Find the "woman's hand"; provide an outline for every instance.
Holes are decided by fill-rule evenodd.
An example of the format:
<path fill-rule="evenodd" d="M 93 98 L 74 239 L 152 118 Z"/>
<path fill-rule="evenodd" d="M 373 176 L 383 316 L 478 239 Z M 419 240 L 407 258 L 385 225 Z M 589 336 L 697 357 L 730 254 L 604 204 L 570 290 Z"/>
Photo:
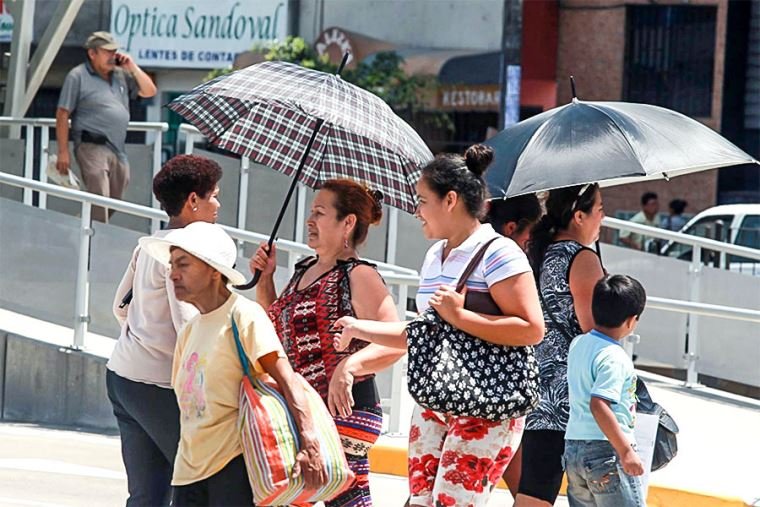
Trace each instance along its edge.
<path fill-rule="evenodd" d="M 462 293 L 458 293 L 453 286 L 446 285 L 442 285 L 431 297 L 429 301 L 430 306 L 434 308 L 441 318 L 455 327 L 460 313 L 464 310 L 464 306 L 466 289 Z"/>
<path fill-rule="evenodd" d="M 328 409 L 333 416 L 347 417 L 353 412 L 354 400 L 352 394 L 352 389 L 354 381 L 354 375 L 347 366 L 350 356 L 340 362 L 334 371 L 329 383 L 328 396 Z"/>
<path fill-rule="evenodd" d="M 355 334 L 354 325 L 358 319 L 348 316 L 343 316 L 334 323 L 334 328 L 337 332 L 334 334 L 333 343 L 334 347 L 337 351 L 341 352 L 347 349 L 351 342 Z"/>
<path fill-rule="evenodd" d="M 302 474 L 304 478 L 306 490 L 317 490 L 327 482 L 327 474 L 325 466 L 321 458 L 319 441 L 312 433 L 302 433 L 300 437 L 302 449 L 296 454 L 296 461 L 291 474 L 291 478 L 295 479 Z"/>
<path fill-rule="evenodd" d="M 253 274 L 257 270 L 261 271 L 262 275 L 272 275 L 276 268 L 276 249 L 274 244 L 269 248 L 266 242 L 260 244 L 260 245 L 250 260 L 249 265 L 250 270 Z"/>

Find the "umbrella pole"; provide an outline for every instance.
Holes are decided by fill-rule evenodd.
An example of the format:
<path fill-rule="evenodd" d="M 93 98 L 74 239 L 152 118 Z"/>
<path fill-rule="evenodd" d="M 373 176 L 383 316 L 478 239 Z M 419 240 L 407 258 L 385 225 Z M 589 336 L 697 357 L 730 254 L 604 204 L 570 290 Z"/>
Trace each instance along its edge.
<path fill-rule="evenodd" d="M 317 134 L 324 122 L 321 118 L 318 118 L 301 160 L 295 173 L 293 179 L 271 233 L 267 245 L 267 251 L 270 251 L 290 200 L 292 196 L 304 167 L 306 160 L 309 155 Z M 248 290 L 254 287 L 259 281 L 261 274 L 261 270 L 256 270 L 251 281 L 245 284 L 233 286 L 237 289 L 242 290 Z"/>

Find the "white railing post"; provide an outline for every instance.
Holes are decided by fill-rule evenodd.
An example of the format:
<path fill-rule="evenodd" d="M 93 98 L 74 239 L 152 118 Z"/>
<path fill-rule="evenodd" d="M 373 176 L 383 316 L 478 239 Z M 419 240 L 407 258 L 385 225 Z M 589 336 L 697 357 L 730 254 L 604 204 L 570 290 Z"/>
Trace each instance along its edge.
<path fill-rule="evenodd" d="M 84 201 L 82 204 L 82 212 L 80 229 L 79 233 L 80 239 L 79 245 L 77 275 L 76 280 L 75 303 L 74 337 L 72 347 L 76 349 L 81 349 L 84 345 L 84 339 L 86 335 L 90 319 L 89 312 L 89 267 L 91 238 L 94 232 L 92 228 L 91 219 L 91 203 Z"/>
<path fill-rule="evenodd" d="M 162 158 L 162 130 L 157 130 L 155 134 L 155 139 L 153 147 L 153 168 L 152 172 L 154 178 L 159 171 L 160 171 Z M 160 221 L 156 219 L 151 219 L 151 232 L 154 233 L 160 229 Z M 152 191 L 152 184 L 151 187 L 151 202 L 153 208 L 159 208 L 159 204 L 155 196 Z"/>
<path fill-rule="evenodd" d="M 237 228 L 245 230 L 246 228 L 247 216 L 247 209 L 249 193 L 250 165 L 250 159 L 246 157 L 241 157 L 240 162 L 239 191 L 239 197 L 237 219 Z"/>
<path fill-rule="evenodd" d="M 250 161 L 247 157 L 240 157 L 239 189 L 236 227 L 242 230 L 246 230 L 248 197 L 249 193 Z M 244 253 L 245 241 L 237 240 L 238 254 L 240 257 L 244 257 Z"/>
<path fill-rule="evenodd" d="M 189 132 L 186 131 L 185 143 L 185 147 L 184 154 L 189 155 L 193 153 L 194 145 L 194 139 L 195 137 L 193 133 Z"/>
<path fill-rule="evenodd" d="M 295 220 L 294 241 L 298 243 L 304 243 L 304 225 L 306 221 L 306 197 L 307 191 L 305 185 L 298 183 L 296 190 L 296 201 Z"/>
<path fill-rule="evenodd" d="M 388 221 L 387 241 L 386 248 L 386 262 L 389 264 L 395 264 L 396 260 L 396 255 L 398 235 L 398 209 L 394 207 L 389 208 Z"/>
<path fill-rule="evenodd" d="M 391 378 L 391 395 L 389 411 L 389 421 L 388 432 L 392 434 L 398 434 L 401 430 L 402 410 L 404 392 L 406 388 L 406 369 L 407 365 L 406 356 L 392 365 Z M 398 284 L 398 293 L 397 310 L 400 320 L 406 320 L 406 309 L 408 293 L 408 286 L 403 283 Z"/>
<path fill-rule="evenodd" d="M 699 316 L 695 313 L 689 313 L 687 319 L 687 344 L 684 357 L 687 363 L 686 380 L 684 385 L 687 387 L 695 387 L 699 386 L 698 378 L 697 363 L 699 359 Z M 689 267 L 690 301 L 698 303 L 701 297 L 700 293 L 701 277 L 703 269 L 702 260 L 702 247 L 694 244 L 692 252 L 692 259 Z"/>
<path fill-rule="evenodd" d="M 48 151 L 49 147 L 49 127 L 42 124 L 40 134 L 40 176 L 39 180 L 43 183 L 47 183 L 47 167 L 49 159 L 49 155 Z M 39 196 L 38 207 L 41 209 L 46 209 L 46 203 L 47 193 L 43 192 L 39 192 Z"/>
<path fill-rule="evenodd" d="M 629 357 L 632 358 L 634 350 L 636 344 L 640 343 L 640 335 L 633 334 L 626 337 L 623 341 L 623 347 Z"/>
<path fill-rule="evenodd" d="M 35 128 L 33 123 L 25 123 L 25 130 L 26 133 L 25 144 L 24 173 L 24 178 L 33 179 L 34 165 L 34 146 Z M 23 188 L 23 203 L 26 205 L 31 206 L 33 202 L 33 191 L 29 188 Z"/>

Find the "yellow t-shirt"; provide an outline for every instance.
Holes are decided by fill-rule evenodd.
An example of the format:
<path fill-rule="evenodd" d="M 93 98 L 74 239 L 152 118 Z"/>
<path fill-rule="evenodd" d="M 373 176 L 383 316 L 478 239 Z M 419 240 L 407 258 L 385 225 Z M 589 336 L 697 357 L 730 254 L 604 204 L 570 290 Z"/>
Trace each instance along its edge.
<path fill-rule="evenodd" d="M 235 344 L 231 324 L 234 315 L 242 344 L 253 365 L 252 375 L 263 374 L 258 359 L 274 351 L 281 357 L 286 357 L 271 321 L 260 305 L 237 294 L 232 294 L 222 306 L 208 313 L 199 315 L 189 321 L 178 335 L 172 370 L 172 384 L 180 407 L 180 440 L 171 484 L 177 486 L 195 483 L 216 474 L 242 452 L 237 423 L 240 384 L 244 375 Z"/>

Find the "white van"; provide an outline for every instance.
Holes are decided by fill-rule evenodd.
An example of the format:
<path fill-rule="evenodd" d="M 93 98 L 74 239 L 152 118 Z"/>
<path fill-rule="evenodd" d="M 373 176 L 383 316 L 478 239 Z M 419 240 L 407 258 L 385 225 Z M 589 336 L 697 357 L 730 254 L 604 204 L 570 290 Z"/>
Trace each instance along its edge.
<path fill-rule="evenodd" d="M 717 206 L 703 211 L 696 215 L 681 229 L 681 233 L 707 238 L 760 250 L 760 204 L 735 204 Z M 702 253 L 703 260 L 706 264 L 723 269 L 760 276 L 760 261 L 707 250 Z M 692 258 L 692 246 L 672 242 L 668 242 L 661 250 L 660 254 L 690 261 Z"/>

